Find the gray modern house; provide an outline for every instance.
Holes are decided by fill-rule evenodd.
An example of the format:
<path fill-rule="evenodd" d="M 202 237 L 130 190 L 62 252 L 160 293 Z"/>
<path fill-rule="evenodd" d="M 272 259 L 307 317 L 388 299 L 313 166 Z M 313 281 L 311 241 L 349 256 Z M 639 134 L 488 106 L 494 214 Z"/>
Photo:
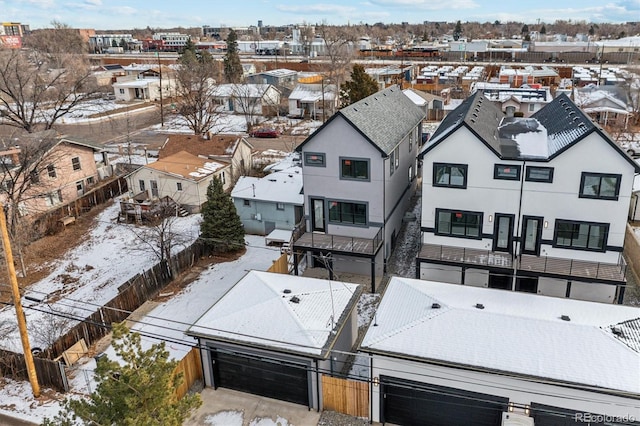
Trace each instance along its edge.
<path fill-rule="evenodd" d="M 294 261 L 296 274 L 301 254 L 306 256 L 310 267 L 326 267 L 331 278 L 335 272 L 370 274 L 375 287 L 375 277 L 380 276 L 395 244 L 404 216 L 416 188 L 418 144 L 421 139 L 421 123 L 425 115 L 396 85 L 372 95 L 340 110 L 296 148 L 302 156 L 305 211 L 305 228 L 294 233 Z"/>

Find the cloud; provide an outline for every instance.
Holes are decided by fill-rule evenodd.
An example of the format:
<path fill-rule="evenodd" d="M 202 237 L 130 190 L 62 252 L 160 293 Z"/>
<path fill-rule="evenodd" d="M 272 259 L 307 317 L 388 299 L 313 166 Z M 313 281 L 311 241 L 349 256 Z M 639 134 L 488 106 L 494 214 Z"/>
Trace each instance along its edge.
<path fill-rule="evenodd" d="M 85 2 L 87 5 L 98 6 L 102 6 L 102 0 L 85 0 Z"/>
<path fill-rule="evenodd" d="M 481 6 L 476 1 L 472 0 L 450 0 L 446 1 L 414 0 L 370 0 L 371 4 L 383 7 L 404 8 L 411 8 L 423 10 L 434 10 L 457 9 L 475 9 Z"/>
<path fill-rule="evenodd" d="M 39 8 L 50 8 L 55 7 L 55 0 L 27 0 L 26 3 L 33 5 Z"/>
<path fill-rule="evenodd" d="M 277 10 L 288 13 L 305 14 L 305 15 L 310 14 L 337 15 L 344 15 L 356 12 L 356 8 L 354 7 L 330 4 L 323 4 L 318 4 L 285 5 L 280 5 L 276 7 Z"/>

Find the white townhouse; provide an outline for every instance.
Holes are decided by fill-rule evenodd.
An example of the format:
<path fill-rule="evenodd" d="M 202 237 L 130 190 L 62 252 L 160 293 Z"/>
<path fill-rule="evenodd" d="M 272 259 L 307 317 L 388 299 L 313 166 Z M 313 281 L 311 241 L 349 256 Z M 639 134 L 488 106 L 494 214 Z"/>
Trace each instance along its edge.
<path fill-rule="evenodd" d="M 563 93 L 529 118 L 520 118 L 505 114 L 481 93 L 475 93 L 447 116 L 420 154 L 423 172 L 421 229 L 424 242 L 417 258 L 417 278 L 454 283 L 529 292 L 552 296 L 616 303 L 623 302 L 626 265 L 622 254 L 633 179 L 640 167 L 615 144 L 604 130 L 595 124 Z"/>
<path fill-rule="evenodd" d="M 306 254 L 309 266 L 328 267 L 330 277 L 335 271 L 371 275 L 373 288 L 376 275 L 380 276 L 393 249 L 402 224 L 402 220 L 417 185 L 417 153 L 421 134 L 422 112 L 396 85 L 370 96 L 340 110 L 295 149 L 301 153 L 305 211 L 305 228 L 294 233 L 294 269 L 297 275 L 300 252 Z"/>
<path fill-rule="evenodd" d="M 640 308 L 548 297 L 397 277 L 393 277 L 389 283 L 359 349 L 361 353 L 369 355 L 371 420 L 385 424 L 468 426 L 501 426 L 638 425 L 640 420 Z"/>

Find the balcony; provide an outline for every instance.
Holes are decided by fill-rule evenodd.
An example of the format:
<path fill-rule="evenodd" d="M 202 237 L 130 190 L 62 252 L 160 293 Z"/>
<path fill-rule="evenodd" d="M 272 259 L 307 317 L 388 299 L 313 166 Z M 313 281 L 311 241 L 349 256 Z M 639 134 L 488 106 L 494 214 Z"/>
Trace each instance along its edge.
<path fill-rule="evenodd" d="M 365 257 L 371 257 L 376 255 L 381 247 L 383 242 L 382 228 L 381 227 L 373 238 L 364 238 L 317 233 L 306 231 L 306 226 L 304 221 L 297 226 L 293 233 L 293 249 L 326 251 L 336 253 Z"/>
<path fill-rule="evenodd" d="M 558 278 L 621 283 L 626 281 L 625 275 L 627 266 L 621 254 L 617 264 L 549 257 L 545 256 L 523 255 L 514 260 L 512 254 L 495 252 L 484 250 L 429 244 L 423 244 L 417 257 L 418 261 L 426 262 L 433 261 L 444 264 L 477 267 L 484 269 L 516 269 L 523 272 L 529 272 L 541 275 Z"/>

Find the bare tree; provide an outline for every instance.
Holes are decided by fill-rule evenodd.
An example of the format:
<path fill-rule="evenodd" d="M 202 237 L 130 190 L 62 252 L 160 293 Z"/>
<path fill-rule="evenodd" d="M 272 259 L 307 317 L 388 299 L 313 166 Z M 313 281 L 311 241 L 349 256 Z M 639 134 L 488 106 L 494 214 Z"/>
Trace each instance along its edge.
<path fill-rule="evenodd" d="M 29 333 L 36 345 L 40 345 L 44 349 L 48 348 L 54 344 L 59 339 L 67 333 L 72 327 L 78 323 L 71 312 L 64 310 L 55 309 L 46 304 L 50 310 L 46 315 L 42 315 L 38 320 L 36 324 L 29 328 Z"/>
<path fill-rule="evenodd" d="M 323 38 L 325 49 L 325 55 L 329 58 L 328 71 L 328 77 L 330 81 L 340 87 L 345 75 L 350 69 L 350 64 L 355 54 L 354 45 L 356 34 L 348 27 L 342 27 L 330 26 L 323 23 L 319 28 L 319 35 Z"/>
<path fill-rule="evenodd" d="M 30 133 L 40 129 L 50 130 L 55 123 L 67 114 L 79 108 L 82 102 L 95 96 L 99 90 L 95 82 L 91 77 L 91 72 L 86 56 L 66 53 L 50 54 L 33 50 L 29 51 L 14 49 L 0 49 L 0 123 L 23 129 Z"/>
<path fill-rule="evenodd" d="M 252 126 L 256 124 L 256 116 L 264 115 L 263 107 L 278 109 L 279 104 L 278 99 L 273 87 L 267 84 L 238 84 L 233 86 L 233 100 L 238 112 L 244 115 L 248 131 Z"/>
<path fill-rule="evenodd" d="M 83 39 L 78 31 L 63 23 L 54 20 L 51 24 L 53 28 L 35 30 L 30 34 L 25 37 L 24 46 L 47 55 L 50 55 L 55 68 L 62 68 L 64 64 L 54 62 L 56 58 L 62 58 L 61 54 L 82 54 L 88 52 L 89 46 L 87 42 Z"/>
<path fill-rule="evenodd" d="M 198 55 L 190 50 L 186 50 L 179 60 L 180 66 L 176 74 L 176 78 L 178 82 L 178 97 L 179 111 L 187 122 L 190 129 L 197 135 L 206 134 L 219 123 L 221 115 L 221 106 L 214 102 L 213 98 L 218 88 L 216 80 L 220 75 L 216 72 L 217 64 L 211 55 L 206 51 Z"/>
<path fill-rule="evenodd" d="M 173 248 L 187 245 L 188 238 L 176 230 L 175 224 L 178 217 L 180 207 L 178 203 L 166 196 L 153 206 L 153 215 L 148 217 L 149 221 L 146 225 L 139 226 L 132 228 L 136 237 L 134 246 L 134 250 L 138 250 L 153 254 L 157 261 L 160 263 L 168 262 L 171 257 L 171 253 Z M 170 265 L 166 265 L 173 276 L 174 271 L 171 271 Z"/>

